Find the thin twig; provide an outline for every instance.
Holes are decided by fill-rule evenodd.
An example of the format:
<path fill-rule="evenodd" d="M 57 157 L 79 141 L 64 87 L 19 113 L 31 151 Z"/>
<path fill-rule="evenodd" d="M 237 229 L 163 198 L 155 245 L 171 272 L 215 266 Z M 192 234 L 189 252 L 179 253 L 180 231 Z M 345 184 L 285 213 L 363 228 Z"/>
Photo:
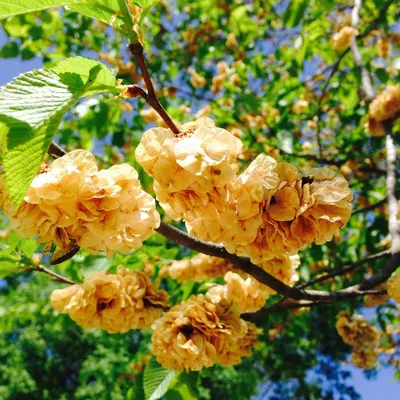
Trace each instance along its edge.
<path fill-rule="evenodd" d="M 147 90 L 147 103 L 156 110 L 166 124 L 175 134 L 179 134 L 180 131 L 159 101 L 156 95 L 155 91 L 147 66 L 146 62 L 144 58 L 144 53 L 143 46 L 138 42 L 134 43 L 130 43 L 128 47 L 131 53 L 135 58 L 138 65 L 141 71 Z"/>
<path fill-rule="evenodd" d="M 358 208 L 358 209 L 352 211 L 352 216 L 362 213 L 366 212 L 371 211 L 383 205 L 387 202 L 387 197 L 386 197 L 381 200 L 377 202 L 362 208 Z"/>
<path fill-rule="evenodd" d="M 372 255 L 366 257 L 360 260 L 353 262 L 346 263 L 340 268 L 335 269 L 332 271 L 324 275 L 304 283 L 296 287 L 301 289 L 312 286 L 318 283 L 320 283 L 326 280 L 334 277 L 343 275 L 356 269 L 361 265 L 365 264 L 367 262 L 375 261 L 375 260 L 386 257 L 389 257 L 391 254 L 390 250 L 386 250 L 379 253 Z"/>
<path fill-rule="evenodd" d="M 54 271 L 48 269 L 42 265 L 37 265 L 39 266 L 34 267 L 35 272 L 36 271 L 45 273 L 51 276 L 52 276 L 53 280 L 67 284 L 72 285 L 77 284 L 77 282 L 75 282 L 54 272 Z"/>
<path fill-rule="evenodd" d="M 326 305 L 333 304 L 344 299 L 338 299 L 340 300 L 320 301 L 306 301 L 302 300 L 297 302 L 288 301 L 282 302 L 278 302 L 269 307 L 265 308 L 253 313 L 246 313 L 241 315 L 241 318 L 248 321 L 256 321 L 267 316 L 271 314 L 295 309 L 313 307 L 321 305 Z M 380 295 L 384 295 L 387 293 L 386 290 L 376 290 L 372 291 L 364 292 L 364 295 L 371 295 L 375 296 Z"/>

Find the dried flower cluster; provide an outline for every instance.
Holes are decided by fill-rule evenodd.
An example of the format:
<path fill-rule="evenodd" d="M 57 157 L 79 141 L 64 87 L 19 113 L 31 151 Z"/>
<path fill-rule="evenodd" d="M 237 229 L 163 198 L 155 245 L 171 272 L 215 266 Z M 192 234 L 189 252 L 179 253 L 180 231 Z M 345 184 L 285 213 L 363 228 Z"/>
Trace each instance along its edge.
<path fill-rule="evenodd" d="M 164 276 L 168 275 L 172 278 L 180 282 L 192 280 L 194 281 L 201 282 L 207 279 L 219 277 L 223 276 L 228 271 L 235 269 L 233 265 L 224 259 L 216 257 L 212 257 L 201 253 L 189 259 L 175 261 L 168 266 L 163 267 L 160 271 L 160 275 Z"/>
<path fill-rule="evenodd" d="M 394 273 L 389 279 L 387 283 L 387 287 L 388 295 L 397 302 L 400 303 L 400 274 L 398 273 Z"/>
<path fill-rule="evenodd" d="M 352 38 L 357 35 L 358 35 L 358 30 L 354 28 L 349 26 L 346 26 L 342 28 L 341 27 L 340 31 L 334 34 L 331 41 L 332 45 L 333 48 L 338 51 L 344 50 L 350 46 Z"/>
<path fill-rule="evenodd" d="M 247 274 L 237 271 L 229 271 L 224 275 L 225 285 L 217 285 L 213 287 L 208 291 L 207 295 L 214 300 L 225 299 L 233 303 L 237 306 L 241 313 L 253 312 L 257 311 L 263 307 L 270 295 L 275 293 L 272 289 L 256 280 Z M 285 283 L 291 286 L 298 280 L 298 276 L 296 270 L 300 263 L 298 254 L 293 256 L 286 256 L 276 257 L 268 261 L 263 263 L 264 270 L 276 277 Z"/>
<path fill-rule="evenodd" d="M 164 368 L 177 370 L 196 371 L 206 367 L 210 367 L 219 362 L 224 365 L 232 365 L 240 361 L 240 357 L 249 355 L 252 349 L 257 343 L 257 336 L 260 332 L 255 326 L 240 319 L 239 314 L 231 304 L 224 300 L 213 302 L 207 296 L 197 295 L 189 298 L 186 302 L 176 305 L 153 324 L 154 333 L 152 339 L 153 353 Z"/>
<path fill-rule="evenodd" d="M 336 324 L 336 328 L 343 341 L 353 347 L 353 352 L 351 356 L 351 362 L 356 366 L 363 369 L 371 369 L 377 361 L 378 353 L 376 346 L 380 338 L 380 335 L 376 328 L 368 323 L 362 315 L 352 315 L 352 316 L 345 311 L 340 311 Z"/>
<path fill-rule="evenodd" d="M 155 180 L 154 187 L 156 194 L 167 214 L 174 219 L 184 219 L 189 233 L 200 239 L 223 244 L 229 252 L 250 257 L 253 262 L 268 270 L 268 261 L 275 257 L 294 253 L 314 242 L 320 244 L 330 240 L 347 222 L 351 214 L 352 194 L 345 179 L 327 168 L 314 169 L 306 179 L 293 166 L 264 155 L 259 155 L 239 177 L 237 160 L 242 148 L 240 140 L 226 130 L 215 127 L 211 119 L 204 117 L 192 123 L 181 126 L 181 134 L 177 136 L 167 129 L 154 128 L 145 133 L 136 151 L 136 159 Z"/>
<path fill-rule="evenodd" d="M 154 288 L 148 276 L 140 271 L 130 271 L 119 265 L 116 274 L 109 274 L 102 272 L 97 272 L 91 275 L 81 284 L 76 284 L 63 289 L 53 291 L 51 298 L 52 305 L 58 312 L 69 314 L 70 318 L 84 328 L 96 328 L 100 327 L 110 333 L 126 332 L 132 329 L 148 329 L 155 320 L 160 317 L 163 307 L 167 307 L 168 295 L 165 291 Z"/>
<path fill-rule="evenodd" d="M 368 123 L 370 132 L 375 135 L 383 135 L 384 131 L 383 122 L 396 118 L 400 113 L 400 84 L 395 85 L 390 85 L 373 100 L 369 107 L 369 114 L 368 112 L 369 119 Z"/>
<path fill-rule="evenodd" d="M 54 161 L 48 169 L 40 172 L 34 179 L 18 211 L 14 214 L 12 204 L 5 193 L 4 180 L 0 176 L 0 186 L 6 198 L 3 202 L 4 213 L 11 219 L 11 224 L 20 237 L 28 237 L 37 236 L 39 242 L 50 244 L 53 242 L 62 250 L 69 248 L 72 242 L 92 253 L 103 251 L 110 257 L 117 251 L 125 253 L 141 247 L 143 241 L 150 237 L 159 225 L 161 219 L 155 208 L 155 202 L 152 196 L 142 191 L 136 170 L 127 164 L 117 165 L 105 170 L 98 170 L 94 156 L 85 150 L 75 150 Z"/>

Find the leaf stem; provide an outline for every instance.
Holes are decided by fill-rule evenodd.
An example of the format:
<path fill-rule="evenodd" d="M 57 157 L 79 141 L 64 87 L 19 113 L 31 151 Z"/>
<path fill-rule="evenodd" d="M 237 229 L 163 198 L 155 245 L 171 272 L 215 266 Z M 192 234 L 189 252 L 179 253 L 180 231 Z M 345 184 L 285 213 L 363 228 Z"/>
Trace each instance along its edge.
<path fill-rule="evenodd" d="M 129 8 L 127 4 L 127 0 L 118 0 L 119 7 L 124 19 L 125 26 L 129 40 L 132 42 L 136 42 L 137 40 L 137 36 L 133 28 L 133 23 L 132 16 L 129 10 Z"/>

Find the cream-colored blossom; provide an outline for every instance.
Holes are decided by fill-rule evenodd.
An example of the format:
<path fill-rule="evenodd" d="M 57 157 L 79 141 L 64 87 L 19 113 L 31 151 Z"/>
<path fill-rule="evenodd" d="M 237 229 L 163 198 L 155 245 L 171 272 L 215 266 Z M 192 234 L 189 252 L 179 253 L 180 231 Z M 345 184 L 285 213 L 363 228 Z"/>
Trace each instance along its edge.
<path fill-rule="evenodd" d="M 387 287 L 388 295 L 397 302 L 400 303 L 400 274 L 396 273 L 394 273 L 389 279 L 387 283 Z"/>
<path fill-rule="evenodd" d="M 192 85 L 196 88 L 200 88 L 204 87 L 207 81 L 206 82 L 206 78 L 198 74 L 194 69 L 190 68 L 188 70 L 190 77 L 190 81 Z"/>
<path fill-rule="evenodd" d="M 233 49 L 237 47 L 238 45 L 238 43 L 235 34 L 232 32 L 227 35 L 226 43 L 225 41 L 226 46 L 230 49 Z"/>
<path fill-rule="evenodd" d="M 340 31 L 334 34 L 331 41 L 333 49 L 338 50 L 338 51 L 343 50 L 349 47 L 351 43 L 352 37 L 358 35 L 358 30 L 352 27 L 346 26 L 342 28 L 341 27 Z"/>
<path fill-rule="evenodd" d="M 391 44 L 390 46 L 389 38 L 386 36 L 382 36 L 378 39 L 377 44 L 377 48 L 379 56 L 380 57 L 385 59 L 389 57 L 391 50 Z"/>
<path fill-rule="evenodd" d="M 351 357 L 351 363 L 355 366 L 362 369 L 368 370 L 372 368 L 376 364 L 378 357 L 378 353 L 376 348 L 372 346 L 359 346 L 361 347 L 354 348 Z"/>
<path fill-rule="evenodd" d="M 344 342 L 355 347 L 366 346 L 367 344 L 372 345 L 378 342 L 380 338 L 380 335 L 376 328 L 367 322 L 363 316 L 359 315 L 351 315 L 344 311 L 340 311 L 336 324 L 336 328 L 339 334 L 342 338 Z"/>
<path fill-rule="evenodd" d="M 259 342 L 256 338 L 263 333 L 263 330 L 259 328 L 254 324 L 250 322 L 243 321 L 246 327 L 246 334 L 242 337 L 236 338 L 232 336 L 226 341 L 224 348 L 220 351 L 219 358 L 219 363 L 224 366 L 228 366 L 235 365 L 239 363 L 242 357 L 246 357 L 251 355 L 253 350 Z"/>
<path fill-rule="evenodd" d="M 127 164 L 117 165 L 105 170 L 98 171 L 93 154 L 83 150 L 75 150 L 54 161 L 48 169 L 38 174 L 34 179 L 18 211 L 13 215 L 12 207 L 5 207 L 4 211 L 11 220 L 12 226 L 20 237 L 37 236 L 40 243 L 55 243 L 62 249 L 67 249 L 74 243 L 92 253 L 103 251 L 110 257 L 117 251 L 125 253 L 141 247 L 143 241 L 150 237 L 159 225 L 160 218 L 155 206 L 155 200 L 141 189 L 136 170 Z"/>
<path fill-rule="evenodd" d="M 163 307 L 167 306 L 168 294 L 164 291 L 155 289 L 147 275 L 140 271 L 130 271 L 119 265 L 116 275 L 98 272 L 91 275 L 81 284 L 76 284 L 64 289 L 54 290 L 51 296 L 52 305 L 59 313 L 66 313 L 83 328 L 95 328 L 100 327 L 110 333 L 124 332 L 134 329 L 148 329 L 153 322 L 160 317 Z"/>
<path fill-rule="evenodd" d="M 227 299 L 237 305 L 241 313 L 254 312 L 262 308 L 265 304 L 271 293 L 270 289 L 250 276 L 243 278 L 238 273 L 230 272 L 226 272 L 224 279 L 226 283 L 227 291 Z"/>
<path fill-rule="evenodd" d="M 189 259 L 175 261 L 170 265 L 165 268 L 171 278 L 175 279 L 181 282 L 191 280 L 201 282 L 207 279 L 223 276 L 228 271 L 234 269 L 233 265 L 224 259 L 216 257 L 212 257 L 201 253 Z"/>
<path fill-rule="evenodd" d="M 392 119 L 398 116 L 400 112 L 400 84 L 395 85 L 389 85 L 386 89 L 376 96 L 376 97 L 372 102 L 369 107 L 369 111 L 368 115 L 369 119 L 369 129 L 372 134 L 379 135 L 383 135 L 384 131 L 382 122 L 388 120 Z"/>
<path fill-rule="evenodd" d="M 202 295 L 192 296 L 186 301 L 173 307 L 153 324 L 152 349 L 156 358 L 164 368 L 180 371 L 196 371 L 206 367 L 210 367 L 218 361 L 220 350 L 226 347 L 224 342 L 231 337 L 243 337 L 246 332 L 237 312 L 224 299 L 219 303 L 214 303 L 208 298 Z"/>

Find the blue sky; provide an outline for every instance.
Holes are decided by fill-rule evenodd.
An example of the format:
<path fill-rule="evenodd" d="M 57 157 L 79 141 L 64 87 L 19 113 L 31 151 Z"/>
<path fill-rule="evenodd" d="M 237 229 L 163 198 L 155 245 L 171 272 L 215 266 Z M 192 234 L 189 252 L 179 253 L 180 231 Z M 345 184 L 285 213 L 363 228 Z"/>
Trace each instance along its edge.
<path fill-rule="evenodd" d="M 353 384 L 359 394 L 362 396 L 362 400 L 376 400 L 380 399 L 389 400 L 400 400 L 400 383 L 394 383 L 393 378 L 394 371 L 391 369 L 382 369 L 378 371 L 377 379 L 369 380 L 365 378 L 362 371 L 349 365 L 348 369 L 352 372 Z M 35 58 L 26 62 L 19 59 L 0 59 L 0 86 L 4 85 L 20 74 L 42 66 L 40 58 Z M 3 31 L 0 29 L 0 49 L 6 41 L 6 37 Z"/>

